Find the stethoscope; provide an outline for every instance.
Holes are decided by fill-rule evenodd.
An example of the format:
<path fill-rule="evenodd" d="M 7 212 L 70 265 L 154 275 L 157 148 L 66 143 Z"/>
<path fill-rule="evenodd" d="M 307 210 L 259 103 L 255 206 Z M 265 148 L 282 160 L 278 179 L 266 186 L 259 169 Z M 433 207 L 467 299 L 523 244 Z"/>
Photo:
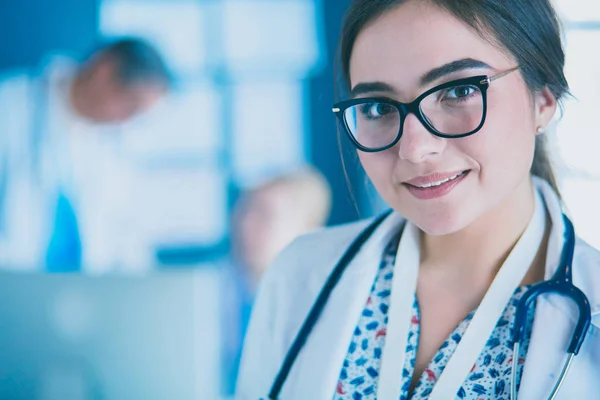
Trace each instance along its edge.
<path fill-rule="evenodd" d="M 574 357 L 579 352 L 591 323 L 591 310 L 589 302 L 585 294 L 572 283 L 572 264 L 575 246 L 575 235 L 573 225 L 569 218 L 563 214 L 565 229 L 565 239 L 558 268 L 550 280 L 537 283 L 530 287 L 520 300 L 517 306 L 513 334 L 513 359 L 517 361 L 521 343 L 524 339 L 526 322 L 528 310 L 538 296 L 548 293 L 556 293 L 567 297 L 576 303 L 579 311 L 578 320 L 567 350 L 567 358 L 548 400 L 554 400 L 562 385 L 571 366 Z M 293 365 L 311 333 L 327 303 L 329 298 L 345 270 L 380 224 L 391 214 L 391 210 L 379 216 L 355 238 L 338 262 L 322 288 L 308 315 L 304 321 L 277 374 L 268 396 L 272 400 L 277 399 Z M 511 400 L 517 400 L 516 376 L 518 363 L 514 362 L 512 367 L 511 380 Z"/>

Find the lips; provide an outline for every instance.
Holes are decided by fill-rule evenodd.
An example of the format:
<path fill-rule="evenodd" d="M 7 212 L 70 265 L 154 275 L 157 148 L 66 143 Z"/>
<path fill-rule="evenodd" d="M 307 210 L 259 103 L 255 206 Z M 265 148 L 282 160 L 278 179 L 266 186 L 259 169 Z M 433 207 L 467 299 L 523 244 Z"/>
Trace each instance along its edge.
<path fill-rule="evenodd" d="M 468 172 L 468 170 L 461 170 L 445 173 L 437 173 L 421 177 L 414 178 L 403 183 L 419 188 L 428 188 L 441 185 L 448 182 L 453 180 Z"/>
<path fill-rule="evenodd" d="M 448 173 L 439 173 L 412 179 L 404 183 L 405 186 L 412 195 L 421 200 L 429 200 L 442 197 L 449 193 L 469 175 L 470 170 L 463 171 L 460 171 Z"/>

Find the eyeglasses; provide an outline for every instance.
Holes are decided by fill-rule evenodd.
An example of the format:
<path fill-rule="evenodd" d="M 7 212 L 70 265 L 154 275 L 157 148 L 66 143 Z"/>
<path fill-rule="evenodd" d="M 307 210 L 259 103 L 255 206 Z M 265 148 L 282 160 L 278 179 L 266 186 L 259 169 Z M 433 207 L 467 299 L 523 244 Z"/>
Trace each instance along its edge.
<path fill-rule="evenodd" d="M 407 104 L 384 98 L 361 98 L 344 101 L 334 104 L 333 111 L 341 121 L 350 139 L 359 150 L 366 152 L 379 152 L 394 146 L 402 137 L 404 121 L 410 113 L 414 114 L 430 133 L 441 138 L 460 138 L 475 134 L 481 129 L 485 122 L 487 109 L 487 90 L 491 83 L 519 69 L 519 66 L 492 76 L 481 75 L 452 81 L 439 85 L 423 93 L 412 102 Z"/>

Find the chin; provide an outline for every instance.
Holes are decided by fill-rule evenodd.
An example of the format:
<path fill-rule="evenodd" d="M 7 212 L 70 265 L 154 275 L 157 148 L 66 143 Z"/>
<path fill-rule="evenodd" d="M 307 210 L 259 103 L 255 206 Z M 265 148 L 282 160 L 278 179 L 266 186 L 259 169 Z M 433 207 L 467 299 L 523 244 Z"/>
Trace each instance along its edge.
<path fill-rule="evenodd" d="M 460 211 L 454 211 L 448 210 L 448 211 L 433 213 L 414 212 L 406 215 L 409 220 L 425 233 L 432 236 L 440 236 L 452 234 L 460 231 L 468 226 L 473 220 Z"/>
<path fill-rule="evenodd" d="M 401 193 L 395 192 L 396 197 L 394 200 L 397 212 L 409 220 L 425 233 L 432 236 L 440 236 L 453 234 L 466 228 L 474 222 L 479 215 L 480 208 L 474 203 L 470 201 L 467 193 L 457 191 L 458 187 L 454 191 L 439 199 L 434 199 L 429 201 L 417 200 L 403 190 Z M 465 185 L 464 181 L 461 185 Z"/>

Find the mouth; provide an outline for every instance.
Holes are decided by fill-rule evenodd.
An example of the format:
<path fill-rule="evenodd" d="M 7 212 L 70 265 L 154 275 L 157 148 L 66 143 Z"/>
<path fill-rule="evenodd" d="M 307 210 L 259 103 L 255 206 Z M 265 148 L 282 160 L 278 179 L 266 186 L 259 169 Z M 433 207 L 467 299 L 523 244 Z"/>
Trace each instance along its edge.
<path fill-rule="evenodd" d="M 435 174 L 424 177 L 419 177 L 403 183 L 404 186 L 416 197 L 420 199 L 431 199 L 441 197 L 447 194 L 466 178 L 471 170 L 463 170 L 465 171 L 451 173 L 439 174 Z"/>

